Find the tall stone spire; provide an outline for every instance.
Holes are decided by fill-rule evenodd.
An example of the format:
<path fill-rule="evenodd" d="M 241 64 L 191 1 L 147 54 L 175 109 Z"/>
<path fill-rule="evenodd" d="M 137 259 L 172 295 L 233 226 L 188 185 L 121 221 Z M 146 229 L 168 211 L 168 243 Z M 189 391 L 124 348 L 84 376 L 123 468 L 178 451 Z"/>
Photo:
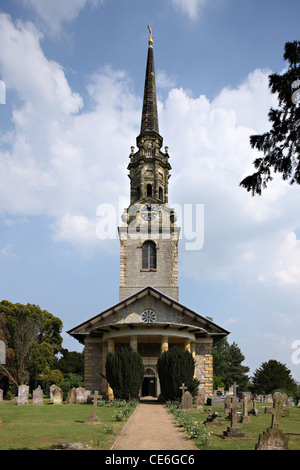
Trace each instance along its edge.
<path fill-rule="evenodd" d="M 155 76 L 154 57 L 153 46 L 152 31 L 150 27 L 148 26 L 150 33 L 150 38 L 148 42 L 149 45 L 148 50 L 146 71 L 145 78 L 144 94 L 140 134 L 137 139 L 138 141 L 142 138 L 146 138 L 147 134 L 151 134 L 159 139 L 160 144 L 162 145 L 162 139 L 159 133 L 158 113 L 157 106 L 156 87 Z"/>

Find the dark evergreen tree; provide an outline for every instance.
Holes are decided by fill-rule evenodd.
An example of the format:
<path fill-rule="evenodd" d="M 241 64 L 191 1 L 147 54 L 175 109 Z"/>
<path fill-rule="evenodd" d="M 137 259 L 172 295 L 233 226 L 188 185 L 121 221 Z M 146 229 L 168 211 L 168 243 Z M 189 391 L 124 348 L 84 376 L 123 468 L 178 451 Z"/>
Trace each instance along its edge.
<path fill-rule="evenodd" d="M 260 394 L 267 394 L 272 393 L 277 390 L 281 390 L 291 395 L 295 394 L 297 389 L 297 385 L 291 375 L 291 371 L 283 364 L 275 360 L 270 360 L 267 362 L 262 363 L 260 367 L 255 371 L 252 378 L 253 392 Z"/>
<path fill-rule="evenodd" d="M 249 367 L 241 365 L 245 358 L 238 346 L 235 342 L 230 346 L 226 338 L 221 340 L 214 346 L 213 351 L 214 384 L 214 388 L 224 387 L 228 390 L 231 385 L 235 382 L 239 385 L 239 390 L 247 391 L 249 387 L 249 379 L 247 375 L 249 371 Z"/>
<path fill-rule="evenodd" d="M 144 376 L 144 366 L 140 355 L 129 347 L 121 347 L 116 349 L 115 353 L 108 353 L 106 361 L 106 378 L 110 386 L 113 390 L 115 398 L 124 400 L 137 399 L 141 388 Z"/>
<path fill-rule="evenodd" d="M 184 351 L 173 346 L 171 349 L 165 352 L 158 358 L 157 367 L 161 388 L 161 393 L 166 400 L 170 400 L 172 401 L 180 399 L 182 392 L 179 387 L 184 383 L 188 388 L 192 395 L 196 395 L 198 391 L 199 380 L 194 379 L 195 360 L 189 351 Z"/>
<path fill-rule="evenodd" d="M 228 342 L 227 338 L 223 338 L 214 345 L 213 350 L 213 367 L 214 389 L 216 389 L 219 387 L 224 387 L 228 390 L 227 384 L 230 379 L 228 378 L 229 373 L 230 363 L 230 346 Z"/>
<path fill-rule="evenodd" d="M 262 189 L 267 188 L 267 183 L 272 180 L 272 171 L 276 173 L 281 173 L 283 180 L 290 180 L 291 184 L 295 183 L 300 184 L 300 41 L 294 41 L 285 43 L 284 59 L 288 62 L 288 67 L 286 72 L 282 74 L 271 74 L 269 77 L 269 87 L 272 93 L 277 94 L 278 98 L 278 109 L 271 109 L 269 112 L 269 120 L 272 124 L 271 130 L 261 135 L 254 135 L 250 137 L 250 143 L 252 147 L 263 153 L 263 156 L 256 159 L 253 163 L 256 170 L 252 175 L 246 177 L 240 184 L 253 194 L 261 195 Z"/>
<path fill-rule="evenodd" d="M 246 374 L 250 371 L 249 367 L 241 365 L 245 358 L 237 344 L 235 342 L 230 346 L 229 355 L 230 353 L 229 372 L 228 377 L 231 384 L 227 383 L 228 387 L 235 382 L 239 385 L 239 390 L 244 391 L 248 390 L 249 384 L 249 379 Z"/>

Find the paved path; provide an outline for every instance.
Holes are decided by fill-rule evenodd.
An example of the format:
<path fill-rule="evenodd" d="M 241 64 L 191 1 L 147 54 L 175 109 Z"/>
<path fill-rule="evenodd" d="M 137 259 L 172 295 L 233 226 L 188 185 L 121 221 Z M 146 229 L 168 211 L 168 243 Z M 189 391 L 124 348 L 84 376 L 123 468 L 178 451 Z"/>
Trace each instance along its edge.
<path fill-rule="evenodd" d="M 163 405 L 155 402 L 150 403 L 140 402 L 111 448 L 111 450 L 198 450 L 193 441 L 188 438 L 183 428 L 176 426 L 173 422 L 173 418 Z"/>

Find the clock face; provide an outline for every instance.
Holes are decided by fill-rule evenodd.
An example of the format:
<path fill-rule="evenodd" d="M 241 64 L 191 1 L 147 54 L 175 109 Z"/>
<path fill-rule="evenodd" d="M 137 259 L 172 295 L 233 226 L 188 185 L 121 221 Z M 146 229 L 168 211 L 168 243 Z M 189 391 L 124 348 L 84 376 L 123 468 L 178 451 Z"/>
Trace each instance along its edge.
<path fill-rule="evenodd" d="M 144 205 L 141 210 L 141 214 L 142 218 L 146 221 L 150 221 L 155 219 L 158 213 L 158 208 L 154 205 Z"/>

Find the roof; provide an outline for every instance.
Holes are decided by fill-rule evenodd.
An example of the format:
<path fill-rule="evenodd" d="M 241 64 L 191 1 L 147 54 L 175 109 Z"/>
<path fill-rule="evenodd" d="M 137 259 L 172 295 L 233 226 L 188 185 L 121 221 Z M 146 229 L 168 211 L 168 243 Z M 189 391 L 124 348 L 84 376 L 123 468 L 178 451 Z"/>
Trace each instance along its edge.
<path fill-rule="evenodd" d="M 145 296 L 151 295 L 185 315 L 189 316 L 191 319 L 191 324 L 185 323 L 177 323 L 167 322 L 163 323 L 155 322 L 150 326 L 161 326 L 165 328 L 172 326 L 177 328 L 183 331 L 184 328 L 194 330 L 196 337 L 203 336 L 211 336 L 216 340 L 220 339 L 227 336 L 229 332 L 212 321 L 192 310 L 160 291 L 151 286 L 147 286 L 93 317 L 71 329 L 66 332 L 81 342 L 83 342 L 85 336 L 89 335 L 93 332 L 103 332 L 105 328 L 112 328 L 114 329 L 124 327 L 135 328 L 138 324 L 135 322 L 127 322 L 126 324 L 122 324 L 113 322 L 109 323 L 103 323 L 103 328 L 99 325 L 99 321 L 106 319 L 111 315 L 119 311 L 123 308 L 134 303 Z M 192 324 L 192 321 L 196 321 L 199 325 Z"/>

